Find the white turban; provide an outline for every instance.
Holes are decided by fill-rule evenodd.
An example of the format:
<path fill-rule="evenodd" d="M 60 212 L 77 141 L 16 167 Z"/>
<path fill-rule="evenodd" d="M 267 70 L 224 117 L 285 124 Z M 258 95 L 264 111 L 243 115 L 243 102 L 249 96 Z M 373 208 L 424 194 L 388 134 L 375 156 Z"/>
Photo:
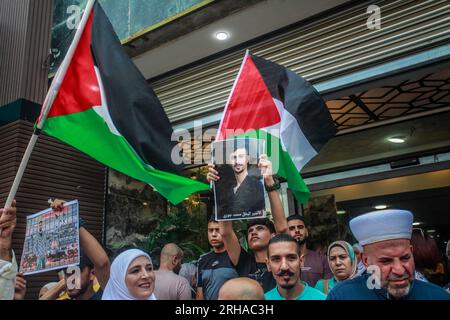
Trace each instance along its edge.
<path fill-rule="evenodd" d="M 387 240 L 400 239 L 411 239 L 413 216 L 410 211 L 393 209 L 381 210 L 371 212 L 358 216 L 350 221 L 350 227 L 353 234 L 358 241 L 362 246 Z"/>

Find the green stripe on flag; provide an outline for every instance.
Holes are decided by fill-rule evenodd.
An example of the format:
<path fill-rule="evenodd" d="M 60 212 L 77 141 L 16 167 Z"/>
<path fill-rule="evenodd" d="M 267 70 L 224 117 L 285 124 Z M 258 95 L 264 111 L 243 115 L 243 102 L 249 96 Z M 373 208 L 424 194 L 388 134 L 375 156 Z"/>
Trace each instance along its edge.
<path fill-rule="evenodd" d="M 161 194 L 174 204 L 178 204 L 191 194 L 198 191 L 209 190 L 209 185 L 191 179 L 163 171 L 157 170 L 150 167 L 141 160 L 123 137 L 112 133 L 102 118 L 91 108 L 85 111 L 62 116 L 52 117 L 47 119 L 44 126 L 43 131 L 48 134 L 55 137 L 92 157 L 105 165 L 123 173 L 133 178 L 150 184 Z"/>

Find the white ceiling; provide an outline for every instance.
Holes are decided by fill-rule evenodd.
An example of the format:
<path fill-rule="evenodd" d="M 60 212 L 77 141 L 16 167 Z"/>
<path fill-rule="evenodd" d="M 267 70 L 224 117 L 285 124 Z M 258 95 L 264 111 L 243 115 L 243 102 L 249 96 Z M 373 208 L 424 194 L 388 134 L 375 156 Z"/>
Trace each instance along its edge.
<path fill-rule="evenodd" d="M 299 21 L 344 3 L 349 0 L 322 0 L 318 1 L 304 0 L 267 0 L 233 14 L 179 38 L 148 51 L 132 59 L 146 79 L 152 78 L 219 52 Z M 217 41 L 214 36 L 219 31 L 225 31 L 230 34 L 230 39 L 223 41 Z"/>

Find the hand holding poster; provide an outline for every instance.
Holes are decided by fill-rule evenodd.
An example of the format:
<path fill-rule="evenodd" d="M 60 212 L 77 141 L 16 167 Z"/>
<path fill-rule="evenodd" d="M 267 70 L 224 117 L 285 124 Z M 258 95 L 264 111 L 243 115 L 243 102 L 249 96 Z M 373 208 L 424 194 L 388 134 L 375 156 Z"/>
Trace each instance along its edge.
<path fill-rule="evenodd" d="M 262 175 L 257 165 L 259 157 L 264 153 L 264 141 L 253 138 L 239 138 L 237 139 L 213 142 L 213 156 L 215 167 L 219 174 L 220 179 L 213 184 L 214 195 L 215 199 L 215 212 L 216 220 L 231 220 L 260 218 L 265 216 L 265 192 Z"/>
<path fill-rule="evenodd" d="M 44 272 L 51 270 L 60 269 L 64 268 L 70 265 L 75 265 L 79 263 L 79 205 L 77 200 L 65 203 L 61 211 L 57 211 L 50 208 L 27 217 L 27 222 L 24 246 L 20 266 L 20 272 L 26 275 Z"/>

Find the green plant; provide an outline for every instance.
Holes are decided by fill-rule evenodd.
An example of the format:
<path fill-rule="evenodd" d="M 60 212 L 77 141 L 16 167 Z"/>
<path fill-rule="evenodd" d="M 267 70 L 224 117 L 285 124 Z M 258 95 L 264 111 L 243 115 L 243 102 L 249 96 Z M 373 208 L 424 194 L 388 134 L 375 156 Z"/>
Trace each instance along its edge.
<path fill-rule="evenodd" d="M 207 245 L 198 240 L 202 239 L 202 234 L 206 232 L 206 223 L 203 227 L 199 221 L 200 217 L 190 214 L 183 208 L 176 208 L 162 219 L 160 221 L 158 226 L 148 234 L 147 238 L 138 244 L 138 247 L 147 252 L 151 252 L 155 257 L 159 257 L 159 254 L 163 246 L 168 243 L 176 243 L 184 252 L 184 257 L 185 261 L 197 260 L 199 256 L 208 250 Z"/>

